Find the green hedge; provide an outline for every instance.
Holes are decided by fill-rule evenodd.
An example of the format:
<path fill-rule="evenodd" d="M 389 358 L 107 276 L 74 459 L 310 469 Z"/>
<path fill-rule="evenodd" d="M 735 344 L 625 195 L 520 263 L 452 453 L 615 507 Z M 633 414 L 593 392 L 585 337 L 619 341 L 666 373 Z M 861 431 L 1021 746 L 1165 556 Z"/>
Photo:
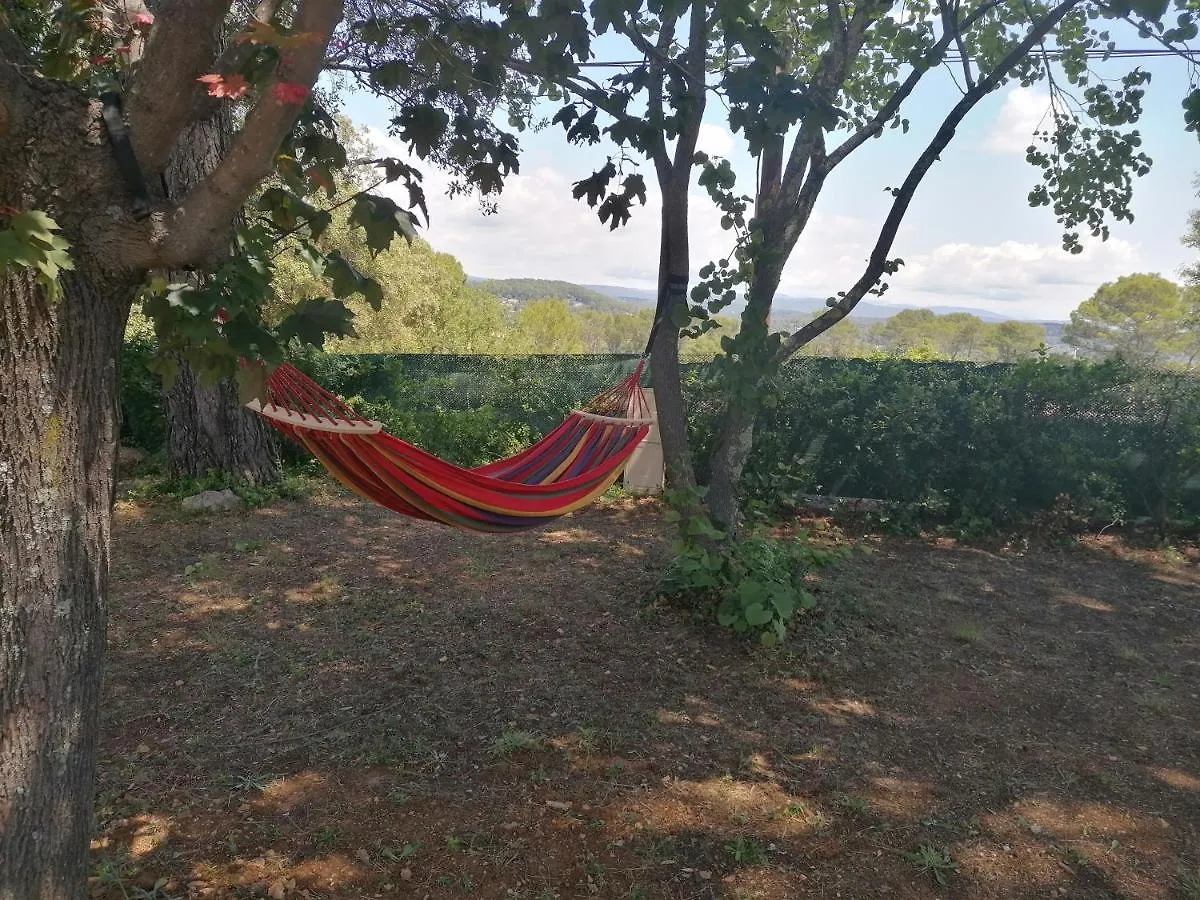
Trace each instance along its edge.
<path fill-rule="evenodd" d="M 1200 516 L 1200 381 L 1183 375 L 1136 370 L 1121 364 L 1029 362 L 1015 366 L 803 358 L 789 362 L 767 388 L 745 480 L 746 501 L 772 513 L 806 493 L 878 498 L 969 527 L 1022 520 L 1067 502 L 1078 516 L 1164 519 Z M 554 427 L 572 408 L 620 379 L 637 364 L 633 356 L 554 356 L 512 357 L 312 354 L 295 361 L 315 379 L 403 438 L 460 464 L 472 465 L 507 455 Z M 162 405 L 155 377 L 144 370 L 153 345 L 133 341 L 126 344 L 123 398 L 126 441 L 153 452 L 163 441 Z M 701 476 L 705 470 L 721 392 L 703 365 L 685 366 L 689 421 Z"/>
<path fill-rule="evenodd" d="M 786 505 L 798 492 L 865 497 L 924 507 L 953 521 L 999 523 L 1022 519 L 1068 501 L 1082 517 L 1164 518 L 1200 516 L 1200 381 L 1184 375 L 1136 370 L 1118 362 L 1061 364 L 1037 361 L 1011 366 L 803 358 L 789 363 L 767 389 L 745 481 L 748 500 L 769 506 Z M 703 474 L 721 395 L 702 369 L 690 373 L 691 425 Z"/>

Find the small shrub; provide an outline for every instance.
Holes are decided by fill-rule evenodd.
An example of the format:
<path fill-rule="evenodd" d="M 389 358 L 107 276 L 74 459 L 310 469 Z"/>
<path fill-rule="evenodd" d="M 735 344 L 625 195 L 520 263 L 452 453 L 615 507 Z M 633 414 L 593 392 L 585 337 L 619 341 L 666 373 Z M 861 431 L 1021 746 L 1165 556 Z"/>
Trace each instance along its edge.
<path fill-rule="evenodd" d="M 939 885 L 943 886 L 947 884 L 949 876 L 958 872 L 959 868 L 953 859 L 950 850 L 945 847 L 931 843 L 924 843 L 916 851 L 904 853 L 904 857 L 917 868 L 921 874 L 927 874 Z"/>
<path fill-rule="evenodd" d="M 762 865 L 767 861 L 768 847 L 761 841 L 757 839 L 738 836 L 730 844 L 726 845 L 725 849 L 737 865 Z"/>
<path fill-rule="evenodd" d="M 542 740 L 540 736 L 529 732 L 517 730 L 506 730 L 492 742 L 489 752 L 495 757 L 506 758 L 515 753 L 536 750 L 542 746 Z"/>
<path fill-rule="evenodd" d="M 795 615 L 815 609 L 817 599 L 804 587 L 805 574 L 832 563 L 841 553 L 814 545 L 803 531 L 792 538 L 779 538 L 761 529 L 731 541 L 705 517 L 692 517 L 683 525 L 684 533 L 675 546 L 676 557 L 659 590 L 665 596 L 695 608 L 710 610 L 720 625 L 740 634 L 756 636 L 765 647 L 783 642 Z M 678 512 L 669 515 L 678 521 Z"/>

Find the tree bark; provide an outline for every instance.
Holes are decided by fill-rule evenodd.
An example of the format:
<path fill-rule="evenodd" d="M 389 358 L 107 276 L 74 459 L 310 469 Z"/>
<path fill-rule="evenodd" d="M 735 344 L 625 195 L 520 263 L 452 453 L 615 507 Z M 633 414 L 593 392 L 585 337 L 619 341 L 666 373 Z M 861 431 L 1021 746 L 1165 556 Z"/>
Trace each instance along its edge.
<path fill-rule="evenodd" d="M 778 366 L 767 343 L 770 309 L 782 275 L 782 259 L 776 255 L 761 261 L 748 287 L 747 302 L 741 318 L 741 357 L 731 368 L 723 413 L 719 419 L 711 464 L 707 500 L 711 517 L 733 537 L 737 536 L 741 524 L 739 488 L 743 471 L 753 446 L 755 421 L 760 408 L 761 384 Z"/>
<path fill-rule="evenodd" d="M 167 395 L 169 471 L 174 476 L 200 478 L 214 471 L 225 473 L 240 481 L 257 486 L 276 482 L 281 477 L 278 450 L 272 435 L 259 417 L 245 409 L 239 401 L 237 387 L 230 378 L 216 383 L 207 383 L 185 363 L 181 363 L 179 376 Z"/>
<path fill-rule="evenodd" d="M 59 900 L 85 896 L 106 617 L 105 603 L 118 425 L 118 351 L 133 284 L 127 279 L 103 275 L 76 257 L 77 270 L 62 275 L 62 297 L 52 301 L 26 269 L 11 268 L 0 276 L 0 899 Z"/>
<path fill-rule="evenodd" d="M 673 292 L 672 284 L 686 284 L 689 273 L 688 199 L 687 194 L 689 178 L 686 174 L 683 179 L 673 179 L 662 184 L 663 199 L 660 244 L 659 291 L 667 294 L 669 299 L 654 333 L 651 349 L 651 380 L 654 388 L 659 430 L 663 447 L 667 484 L 672 490 L 689 490 L 696 486 L 687 430 L 686 414 L 683 401 L 679 362 L 679 328 L 672 322 L 672 311 L 678 304 L 686 304 L 686 287 L 683 296 Z"/>
<path fill-rule="evenodd" d="M 214 470 L 255 486 L 277 482 L 281 477 L 278 449 L 271 430 L 260 417 L 250 412 L 240 403 L 236 386 L 230 378 L 212 384 L 197 375 L 185 361 L 179 359 L 180 375 L 166 396 L 168 468 L 172 476 L 201 478 Z M 220 163 L 228 149 L 234 131 L 230 106 L 226 104 L 214 108 L 209 116 L 185 128 L 164 172 L 164 182 L 170 197 L 181 197 L 210 174 Z M 186 271 L 172 274 L 172 280 L 185 280 L 191 276 Z"/>

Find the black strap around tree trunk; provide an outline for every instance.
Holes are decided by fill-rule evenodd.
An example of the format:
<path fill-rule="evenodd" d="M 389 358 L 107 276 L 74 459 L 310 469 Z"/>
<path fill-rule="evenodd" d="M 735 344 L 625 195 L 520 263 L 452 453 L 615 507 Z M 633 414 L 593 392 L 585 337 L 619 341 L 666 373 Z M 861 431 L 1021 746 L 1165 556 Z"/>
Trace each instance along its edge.
<path fill-rule="evenodd" d="M 101 94 L 102 116 L 119 172 L 133 200 L 131 211 L 134 218 L 140 221 L 148 217 L 151 212 L 151 204 L 145 181 L 131 143 L 128 128 L 123 116 L 121 95 L 115 92 L 105 92 Z"/>
<path fill-rule="evenodd" d="M 654 319 L 643 356 L 649 357 L 657 331 L 663 320 L 669 317 L 673 299 L 681 295 L 686 298 L 688 279 L 680 276 L 668 275 L 666 281 L 665 290 L 660 292 L 656 306 Z"/>

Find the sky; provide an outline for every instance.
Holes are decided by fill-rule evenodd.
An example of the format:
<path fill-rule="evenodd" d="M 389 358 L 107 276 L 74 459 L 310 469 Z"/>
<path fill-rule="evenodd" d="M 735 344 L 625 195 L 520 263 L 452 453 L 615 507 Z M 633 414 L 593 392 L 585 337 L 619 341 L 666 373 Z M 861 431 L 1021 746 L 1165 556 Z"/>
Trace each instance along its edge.
<path fill-rule="evenodd" d="M 1061 232 L 1050 209 L 1030 209 L 1025 198 L 1040 176 L 1023 158 L 1031 136 L 1048 109 L 1048 94 L 1036 88 L 1005 88 L 985 99 L 961 126 L 954 141 L 920 186 L 891 254 L 906 261 L 880 302 L 905 306 L 950 306 L 974 308 L 1024 320 L 1062 320 L 1103 283 L 1132 272 L 1156 272 L 1172 279 L 1195 255 L 1180 243 L 1190 209 L 1200 205 L 1192 182 L 1200 172 L 1200 142 L 1183 128 L 1180 103 L 1188 86 L 1182 60 L 1153 59 L 1136 61 L 1152 73 L 1142 122 L 1143 150 L 1155 161 L 1149 175 L 1135 181 L 1134 223 L 1114 223 L 1107 243 L 1085 235 L 1084 253 L 1073 255 L 1061 250 Z M 610 149 L 568 146 L 558 126 L 522 135 L 521 172 L 507 181 L 495 214 L 485 216 L 474 198 L 445 196 L 447 177 L 423 166 L 432 222 L 423 235 L 436 249 L 456 255 L 470 275 L 491 278 L 539 278 L 653 289 L 658 252 L 658 201 L 651 167 L 642 168 L 652 194 L 627 225 L 611 233 L 584 203 L 571 198 L 571 185 L 601 165 Z M 830 176 L 810 223 L 785 269 L 780 295 L 823 299 L 849 287 L 858 278 L 887 210 L 886 188 L 900 181 L 958 92 L 947 71 L 931 72 L 908 106 L 911 133 L 890 132 L 862 147 Z M 706 195 L 697 187 L 690 201 L 693 269 L 727 254 L 733 237 L 722 229 Z M 752 193 L 755 162 L 723 121 L 724 107 L 710 102 L 699 149 L 730 158 L 745 193 Z M 349 97 L 344 110 L 389 155 L 406 157 L 404 148 L 386 133 L 391 115 L 386 104 L 360 92 Z"/>

